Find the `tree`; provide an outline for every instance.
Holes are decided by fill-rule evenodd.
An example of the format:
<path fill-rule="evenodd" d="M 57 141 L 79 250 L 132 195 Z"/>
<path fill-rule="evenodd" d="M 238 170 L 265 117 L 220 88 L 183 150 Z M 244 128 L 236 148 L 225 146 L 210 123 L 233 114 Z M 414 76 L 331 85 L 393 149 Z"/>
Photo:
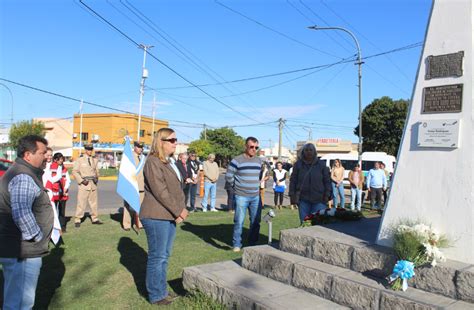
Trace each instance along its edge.
<path fill-rule="evenodd" d="M 199 139 L 201 140 L 196 140 L 191 142 L 188 148 L 189 151 L 194 151 L 198 157 L 202 160 L 204 159 L 205 160 L 210 153 L 213 153 L 213 147 L 210 141 L 208 141 L 203 139 Z"/>
<path fill-rule="evenodd" d="M 407 114 L 408 106 L 408 100 L 399 99 L 395 101 L 387 95 L 379 99 L 375 99 L 372 103 L 365 107 L 362 113 L 362 124 L 363 146 L 363 151 L 376 151 L 385 152 L 391 155 L 397 155 L 400 142 Z M 359 125 L 354 130 L 354 134 L 358 135 Z"/>
<path fill-rule="evenodd" d="M 21 138 L 28 135 L 38 135 L 44 137 L 45 135 L 45 128 L 44 123 L 40 122 L 36 122 L 32 120 L 28 121 L 21 121 L 13 124 L 10 130 L 9 135 L 10 144 L 12 148 L 16 149 Z"/>
<path fill-rule="evenodd" d="M 206 135 L 208 141 L 212 144 L 214 152 L 216 156 L 216 161 L 222 166 L 226 166 L 229 161 L 234 157 L 242 153 L 244 149 L 244 139 L 240 136 L 232 129 L 227 127 L 223 127 L 212 130 L 207 130 L 205 136 L 204 132 L 201 132 L 201 139 L 204 139 Z"/>

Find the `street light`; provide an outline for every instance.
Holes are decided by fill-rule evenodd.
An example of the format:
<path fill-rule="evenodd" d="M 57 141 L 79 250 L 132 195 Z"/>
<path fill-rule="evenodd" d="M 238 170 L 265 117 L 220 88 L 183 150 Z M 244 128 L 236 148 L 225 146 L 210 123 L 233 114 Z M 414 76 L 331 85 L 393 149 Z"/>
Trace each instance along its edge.
<path fill-rule="evenodd" d="M 358 156 L 358 160 L 360 165 L 362 164 L 361 160 L 362 152 L 362 114 L 361 91 L 361 81 L 362 77 L 361 66 L 363 63 L 361 59 L 361 52 L 359 44 L 357 39 L 351 31 L 347 29 L 340 27 L 319 27 L 315 25 L 307 28 L 314 30 L 338 30 L 343 31 L 350 35 L 356 44 L 358 56 L 356 64 L 358 65 L 358 89 L 359 111 L 359 135 Z"/>
<path fill-rule="evenodd" d="M 140 91 L 139 108 L 137 138 L 137 142 L 140 141 L 141 120 L 142 112 L 142 105 L 144 93 L 145 81 L 147 77 L 148 79 L 148 71 L 145 66 L 146 62 L 146 59 L 147 49 L 150 49 L 155 46 L 149 45 L 139 44 L 139 48 L 144 50 L 143 62 L 142 69 L 142 76 L 140 86 Z"/>

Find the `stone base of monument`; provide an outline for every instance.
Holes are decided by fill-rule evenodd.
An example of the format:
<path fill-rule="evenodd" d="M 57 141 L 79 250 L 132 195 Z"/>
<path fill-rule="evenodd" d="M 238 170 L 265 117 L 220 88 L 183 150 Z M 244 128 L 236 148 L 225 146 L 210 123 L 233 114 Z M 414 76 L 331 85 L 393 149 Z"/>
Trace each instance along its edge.
<path fill-rule="evenodd" d="M 322 226 L 282 230 L 280 240 L 280 250 L 266 245 L 244 248 L 241 266 L 234 262 L 224 262 L 186 268 L 183 273 L 184 287 L 189 290 L 198 290 L 225 304 L 231 308 L 253 309 L 334 309 L 337 305 L 358 309 L 474 309 L 474 266 L 454 261 L 442 263 L 435 267 L 417 268 L 414 281 L 409 282 L 410 287 L 404 292 L 397 292 L 389 289 L 386 278 L 390 273 L 397 259 L 390 249 L 376 245 L 365 238 L 359 238 Z"/>

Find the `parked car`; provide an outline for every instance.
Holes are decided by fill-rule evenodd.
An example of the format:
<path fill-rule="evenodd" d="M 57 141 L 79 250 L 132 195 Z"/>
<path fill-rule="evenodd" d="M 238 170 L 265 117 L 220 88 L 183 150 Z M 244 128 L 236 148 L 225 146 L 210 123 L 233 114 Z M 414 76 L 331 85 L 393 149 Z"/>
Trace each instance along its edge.
<path fill-rule="evenodd" d="M 3 175 L 8 168 L 13 164 L 13 162 L 9 160 L 0 158 L 0 177 L 3 176 Z"/>

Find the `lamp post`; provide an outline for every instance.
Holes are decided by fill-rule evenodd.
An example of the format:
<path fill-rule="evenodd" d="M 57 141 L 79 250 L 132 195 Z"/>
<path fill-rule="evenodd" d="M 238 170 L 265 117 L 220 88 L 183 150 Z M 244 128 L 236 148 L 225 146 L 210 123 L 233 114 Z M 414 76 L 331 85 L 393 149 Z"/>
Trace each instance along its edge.
<path fill-rule="evenodd" d="M 356 64 L 358 65 L 358 93 L 359 115 L 359 133 L 358 156 L 358 160 L 360 165 L 362 164 L 361 160 L 362 152 L 362 114 L 361 91 L 361 83 L 362 75 L 361 66 L 363 63 L 361 59 L 361 52 L 359 44 L 357 39 L 353 33 L 349 30 L 345 28 L 339 27 L 319 27 L 315 25 L 307 28 L 314 30 L 338 30 L 343 31 L 350 35 L 354 41 L 356 45 L 357 49 L 357 60 Z"/>
<path fill-rule="evenodd" d="M 137 142 L 140 141 L 141 120 L 142 110 L 142 105 L 144 93 L 145 81 L 148 76 L 148 71 L 145 66 L 146 62 L 146 59 L 147 49 L 150 49 L 154 46 L 148 45 L 140 44 L 139 48 L 143 49 L 144 51 L 143 63 L 142 70 L 142 77 L 140 85 L 140 89 L 139 108 L 138 123 Z"/>

